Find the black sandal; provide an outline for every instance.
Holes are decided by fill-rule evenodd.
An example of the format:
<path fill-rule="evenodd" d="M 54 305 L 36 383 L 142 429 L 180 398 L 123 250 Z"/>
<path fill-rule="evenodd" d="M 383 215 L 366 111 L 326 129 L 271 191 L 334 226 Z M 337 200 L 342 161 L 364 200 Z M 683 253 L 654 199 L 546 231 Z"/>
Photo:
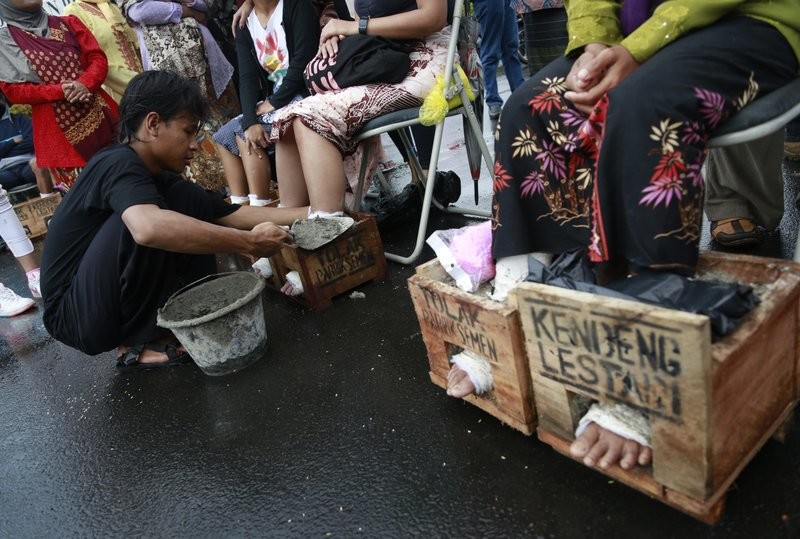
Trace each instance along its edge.
<path fill-rule="evenodd" d="M 161 368 L 175 366 L 185 364 L 191 361 L 190 355 L 186 352 L 179 352 L 178 348 L 181 344 L 175 339 L 167 343 L 151 342 L 137 345 L 132 347 L 125 353 L 117 357 L 117 368 L 125 372 L 130 372 L 136 370 L 143 370 Z M 166 354 L 167 360 L 155 363 L 139 363 L 140 356 L 145 349 Z"/>
<path fill-rule="evenodd" d="M 732 218 L 711 222 L 710 231 L 713 240 L 720 245 L 726 247 L 736 247 L 754 245 L 760 243 L 760 238 L 757 225 L 750 218 Z M 733 232 L 726 232 L 720 229 L 727 225 L 729 225 Z M 745 231 L 745 225 L 749 229 Z"/>

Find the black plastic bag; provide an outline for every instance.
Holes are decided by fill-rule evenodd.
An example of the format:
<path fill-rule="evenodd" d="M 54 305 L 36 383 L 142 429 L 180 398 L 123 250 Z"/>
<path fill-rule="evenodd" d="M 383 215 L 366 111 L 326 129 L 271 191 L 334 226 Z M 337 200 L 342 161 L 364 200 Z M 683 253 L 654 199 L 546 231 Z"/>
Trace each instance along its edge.
<path fill-rule="evenodd" d="M 304 72 L 304 78 L 307 87 L 311 95 L 374 82 L 391 84 L 401 82 L 408 74 L 410 67 L 409 53 L 413 47 L 406 41 L 389 39 L 378 36 L 356 34 L 349 36 L 339 42 L 338 51 L 333 59 L 323 58 L 318 55 L 309 62 Z"/>
<path fill-rule="evenodd" d="M 393 196 L 383 196 L 378 201 L 371 209 L 375 217 L 377 225 L 382 228 L 390 228 L 407 222 L 411 220 L 418 220 L 421 214 L 422 205 L 423 199 L 419 189 L 416 184 L 412 182 L 405 186 L 401 192 Z"/>
<path fill-rule="evenodd" d="M 595 284 L 595 276 L 585 252 L 581 250 L 564 253 L 555 259 L 548 267 L 532 257 L 528 257 L 529 275 L 526 280 L 539 283 L 611 297 L 636 301 L 708 316 L 711 324 L 713 341 L 732 332 L 739 324 L 744 316 L 759 304 L 759 300 L 749 285 L 700 280 L 672 273 L 649 270 L 630 277 L 617 280 L 602 286 Z"/>
<path fill-rule="evenodd" d="M 444 206 L 454 203 L 461 197 L 461 179 L 454 171 L 437 171 L 434 185 L 433 196 L 436 200 Z"/>

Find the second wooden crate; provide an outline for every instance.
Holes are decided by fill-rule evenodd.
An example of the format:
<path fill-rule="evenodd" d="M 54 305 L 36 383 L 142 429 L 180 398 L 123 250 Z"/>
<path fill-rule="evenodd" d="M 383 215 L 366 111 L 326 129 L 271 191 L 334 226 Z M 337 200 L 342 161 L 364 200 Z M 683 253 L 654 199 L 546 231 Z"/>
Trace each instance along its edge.
<path fill-rule="evenodd" d="M 320 310 L 330 305 L 333 297 L 349 291 L 365 282 L 384 278 L 387 271 L 387 264 L 382 243 L 374 217 L 366 213 L 350 213 L 356 222 L 349 229 L 329 243 L 311 251 L 292 245 L 284 247 L 279 253 L 270 257 L 274 275 L 267 281 L 270 287 L 280 289 L 286 281 L 285 276 L 291 271 L 297 271 L 303 284 L 304 294 L 290 298 L 315 310 Z"/>
<path fill-rule="evenodd" d="M 525 338 L 539 422 L 538 437 L 566 456 L 586 400 L 626 404 L 650 415 L 653 454 L 652 467 L 627 471 L 617 467 L 602 472 L 708 523 L 721 517 L 726 490 L 759 449 L 790 415 L 797 401 L 798 365 L 798 302 L 800 287 L 797 265 L 788 261 L 703 252 L 697 273 L 718 280 L 754 284 L 761 301 L 734 332 L 712 345 L 709 317 L 654 306 L 526 282 L 512 292 L 512 302 L 518 306 Z"/>

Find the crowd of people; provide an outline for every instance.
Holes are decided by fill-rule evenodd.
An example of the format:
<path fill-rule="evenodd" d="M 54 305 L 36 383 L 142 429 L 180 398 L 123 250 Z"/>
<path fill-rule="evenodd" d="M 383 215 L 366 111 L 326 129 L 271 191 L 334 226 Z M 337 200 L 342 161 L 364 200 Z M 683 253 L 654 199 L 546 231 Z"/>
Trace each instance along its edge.
<path fill-rule="evenodd" d="M 256 0 L 244 2 L 234 19 L 235 55 L 228 57 L 207 26 L 221 6 L 210 0 L 170 2 L 139 0 L 114 3 L 104 0 L 77 0 L 60 17 L 45 13 L 41 0 L 0 0 L 3 66 L 0 72 L 0 89 L 11 103 L 31 105 L 35 162 L 48 173 L 64 197 L 50 223 L 42 259 L 41 278 L 45 326 L 55 338 L 91 355 L 116 347 L 120 366 L 166 366 L 185 360 L 181 347 L 155 324 L 155 310 L 171 293 L 189 280 L 214 271 L 211 253 L 238 252 L 257 258 L 271 255 L 291 238 L 275 225 L 288 225 L 298 218 L 341 215 L 351 184 L 345 170 L 356 171 L 360 150 L 351 137 L 367 120 L 394 110 L 420 104 L 444 67 L 448 36 L 445 4 L 434 0 L 396 2 L 389 7 L 375 2 L 313 2 L 309 0 Z M 309 97 L 303 76 L 306 64 L 317 55 L 327 60 L 347 35 L 379 34 L 408 42 L 413 69 L 401 83 L 359 86 Z M 281 201 L 278 207 L 266 207 L 271 196 L 269 151 L 274 150 Z M 99 307 L 107 324 L 88 326 L 84 321 Z"/>
<path fill-rule="evenodd" d="M 447 2 L 440 0 L 333 0 L 245 0 L 233 18 L 234 43 L 219 43 L 207 25 L 222 8 L 216 0 L 76 0 L 61 17 L 46 14 L 40 0 L 0 0 L 0 89 L 9 102 L 32 106 L 32 145 L 19 145 L 31 126 L 18 120 L 6 142 L 15 148 L 13 167 L 30 177 L 38 171 L 66 195 L 51 222 L 40 272 L 29 240 L 8 222 L 10 205 L 0 197 L 0 231 L 29 277 L 33 294 L 44 296 L 44 325 L 55 338 L 90 355 L 116 349 L 118 366 L 149 369 L 186 362 L 189 358 L 175 338 L 155 325 L 155 312 L 178 287 L 215 271 L 213 253 L 245 253 L 255 258 L 269 256 L 292 240 L 281 227 L 299 218 L 340 217 L 353 191 L 361 151 L 353 137 L 367 121 L 398 109 L 420 105 L 446 64 L 449 36 Z M 730 246 L 749 243 L 756 225 L 774 226 L 777 211 L 773 151 L 723 152 L 711 160 L 708 190 L 701 172 L 710 135 L 730 114 L 797 77 L 800 52 L 800 13 L 793 0 L 710 2 L 683 0 L 565 1 L 569 37 L 565 53 L 525 81 L 516 54 L 516 18 L 509 1 L 475 0 L 476 15 L 481 19 L 489 117 L 497 120 L 493 213 L 493 254 L 504 275 L 523 277 L 529 253 L 542 258 L 583 248 L 603 281 L 650 269 L 691 275 L 697 261 L 701 218 L 705 203 L 715 240 Z M 302 77 L 309 60 L 333 61 L 343 40 L 362 34 L 407 42 L 412 66 L 402 82 L 358 85 L 310 95 Z M 571 452 L 589 464 L 632 466 L 649 462 L 650 451 L 593 421 L 576 439 Z M 750 177 L 727 181 L 742 158 L 763 175 L 760 199 L 752 194 Z M 460 397 L 475 390 L 468 376 L 454 365 L 448 393 Z M 496 65 L 501 58 L 513 91 L 505 105 L 497 94 Z M 272 176 L 277 177 L 280 205 L 270 207 Z M 531 9 L 562 7 L 562 3 L 526 1 Z M 777 149 L 778 137 L 758 142 Z M 0 307 L 8 291 L 0 287 Z"/>

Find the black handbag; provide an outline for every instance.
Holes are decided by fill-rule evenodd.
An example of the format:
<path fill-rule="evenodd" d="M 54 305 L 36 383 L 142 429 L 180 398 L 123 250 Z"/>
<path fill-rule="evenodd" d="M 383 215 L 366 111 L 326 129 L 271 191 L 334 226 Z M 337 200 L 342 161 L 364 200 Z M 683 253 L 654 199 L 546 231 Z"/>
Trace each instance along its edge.
<path fill-rule="evenodd" d="M 372 83 L 383 83 L 392 84 L 401 82 L 408 74 L 410 67 L 409 53 L 413 47 L 413 42 L 389 39 L 378 36 L 360 35 L 348 36 L 338 43 L 338 53 L 331 58 L 314 57 L 307 65 L 304 74 L 305 83 L 311 94 L 323 93 L 344 88 Z"/>

